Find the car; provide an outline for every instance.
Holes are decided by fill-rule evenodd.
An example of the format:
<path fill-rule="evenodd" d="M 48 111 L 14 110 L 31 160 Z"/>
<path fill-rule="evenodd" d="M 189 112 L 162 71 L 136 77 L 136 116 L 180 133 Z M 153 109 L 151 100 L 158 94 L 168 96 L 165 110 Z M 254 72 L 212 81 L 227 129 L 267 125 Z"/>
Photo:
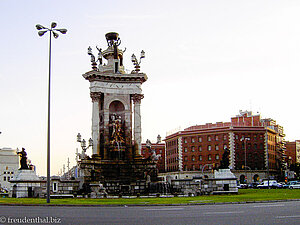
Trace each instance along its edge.
<path fill-rule="evenodd" d="M 276 180 L 271 180 L 267 181 L 269 180 L 264 180 L 261 184 L 257 185 L 257 188 L 263 189 L 267 189 L 268 187 L 271 188 L 278 188 L 279 186 Z"/>
<path fill-rule="evenodd" d="M 255 182 L 251 183 L 247 186 L 250 188 L 258 188 L 256 187 L 260 184 L 258 182 Z"/>
<path fill-rule="evenodd" d="M 293 189 L 300 188 L 300 182 L 298 181 L 294 183 L 289 186 L 289 189 Z"/>
<path fill-rule="evenodd" d="M 239 189 L 247 189 L 248 187 L 248 185 L 246 184 L 241 184 L 236 187 Z"/>
<path fill-rule="evenodd" d="M 289 188 L 290 186 L 291 185 L 296 184 L 298 184 L 296 183 L 300 181 L 290 181 L 286 183 L 283 187 L 284 188 Z"/>

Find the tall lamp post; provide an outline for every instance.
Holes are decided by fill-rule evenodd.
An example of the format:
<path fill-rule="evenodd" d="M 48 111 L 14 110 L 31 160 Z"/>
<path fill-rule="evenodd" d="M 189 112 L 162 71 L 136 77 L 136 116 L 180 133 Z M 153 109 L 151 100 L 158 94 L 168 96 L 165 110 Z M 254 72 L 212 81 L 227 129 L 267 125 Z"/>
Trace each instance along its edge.
<path fill-rule="evenodd" d="M 247 170 L 247 156 L 246 158 L 247 154 L 246 156 L 247 149 L 246 142 L 251 140 L 249 139 L 251 138 L 247 138 L 243 137 L 239 140 L 244 141 L 245 152 L 244 153 L 245 166 L 244 164 L 245 172 L 245 177 L 248 177 L 246 176 L 247 174 L 246 175 Z M 245 181 L 247 182 L 246 179 Z"/>
<path fill-rule="evenodd" d="M 51 24 L 51 28 L 47 28 L 39 24 L 36 25 L 36 29 L 39 30 L 38 35 L 42 36 L 49 31 L 49 70 L 48 89 L 48 114 L 47 143 L 47 203 L 50 203 L 50 100 L 51 82 L 51 40 L 52 34 L 56 40 L 59 36 L 57 32 L 63 33 L 61 34 L 66 34 L 67 30 L 67 29 L 56 29 L 57 23 L 53 22 Z"/>

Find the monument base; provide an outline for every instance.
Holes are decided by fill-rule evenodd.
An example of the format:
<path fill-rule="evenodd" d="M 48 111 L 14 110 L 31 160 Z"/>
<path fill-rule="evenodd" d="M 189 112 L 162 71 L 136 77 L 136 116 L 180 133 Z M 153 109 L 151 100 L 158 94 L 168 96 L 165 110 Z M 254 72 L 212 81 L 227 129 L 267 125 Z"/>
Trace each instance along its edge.
<path fill-rule="evenodd" d="M 157 181 L 157 175 L 156 162 L 151 160 L 147 160 L 142 158 L 138 158 L 133 160 L 99 160 L 95 159 L 85 159 L 81 161 L 80 166 L 83 172 L 84 179 L 84 183 L 89 185 L 92 192 L 94 192 L 93 196 L 97 196 L 98 191 L 95 189 L 99 189 L 94 184 L 98 182 L 97 186 L 100 182 L 105 190 L 107 194 L 116 195 L 125 195 L 146 194 L 148 190 L 149 183 Z"/>
<path fill-rule="evenodd" d="M 9 195 L 11 197 L 21 198 L 28 197 L 38 197 L 41 192 L 42 188 L 41 180 L 39 178 L 33 170 L 32 170 L 23 169 L 19 170 L 15 178 L 10 180 L 12 184 L 11 189 Z"/>

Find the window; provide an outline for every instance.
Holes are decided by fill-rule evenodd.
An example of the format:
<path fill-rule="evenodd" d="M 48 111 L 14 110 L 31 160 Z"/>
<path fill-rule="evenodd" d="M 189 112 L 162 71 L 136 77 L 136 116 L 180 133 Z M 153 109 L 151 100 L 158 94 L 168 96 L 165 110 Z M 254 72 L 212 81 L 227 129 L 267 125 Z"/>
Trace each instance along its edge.
<path fill-rule="evenodd" d="M 199 166 L 200 171 L 201 170 L 203 166 L 202 165 L 201 163 Z"/>
<path fill-rule="evenodd" d="M 211 145 L 208 145 L 208 149 L 207 147 L 208 151 L 211 151 Z"/>
<path fill-rule="evenodd" d="M 195 165 L 192 165 L 192 170 L 195 171 Z"/>
<path fill-rule="evenodd" d="M 185 137 L 184 139 L 184 143 L 187 143 L 187 139 Z"/>
<path fill-rule="evenodd" d="M 202 155 L 199 156 L 199 161 L 202 161 Z"/>
<path fill-rule="evenodd" d="M 6 174 L 6 171 L 3 173 Z"/>
<path fill-rule="evenodd" d="M 202 146 L 199 146 L 199 152 L 203 151 L 202 150 Z"/>
<path fill-rule="evenodd" d="M 219 156 L 218 153 L 215 157 L 216 160 L 219 160 Z"/>
<path fill-rule="evenodd" d="M 202 142 L 202 137 L 199 137 L 198 140 L 200 142 Z"/>
<path fill-rule="evenodd" d="M 227 145 L 224 145 L 223 148 L 224 150 L 227 149 Z"/>
<path fill-rule="evenodd" d="M 192 137 L 192 143 L 196 142 L 195 141 L 194 137 L 193 139 Z"/>
<path fill-rule="evenodd" d="M 208 141 L 211 141 L 211 137 L 209 135 L 207 138 Z"/>
<path fill-rule="evenodd" d="M 211 155 L 208 155 L 208 160 L 211 161 Z"/>
<path fill-rule="evenodd" d="M 215 138 L 216 141 L 218 141 L 218 135 L 216 135 Z"/>
<path fill-rule="evenodd" d="M 227 135 L 225 134 L 224 133 L 223 140 L 227 140 Z"/>
<path fill-rule="evenodd" d="M 184 148 L 184 152 L 187 152 L 187 148 Z"/>
<path fill-rule="evenodd" d="M 10 177 L 7 177 L 7 181 L 10 181 Z"/>
<path fill-rule="evenodd" d="M 6 181 L 6 177 L 4 175 L 3 180 L 4 181 Z"/>
<path fill-rule="evenodd" d="M 191 150 L 192 150 L 193 153 L 195 151 L 195 147 L 193 145 Z"/>
<path fill-rule="evenodd" d="M 184 158 L 184 161 L 188 161 L 188 157 L 186 155 Z"/>
<path fill-rule="evenodd" d="M 195 156 L 192 156 L 192 161 L 195 161 Z"/>
<path fill-rule="evenodd" d="M 235 137 L 236 140 L 240 137 L 236 134 Z"/>
<path fill-rule="evenodd" d="M 216 152 L 217 151 L 219 150 L 219 146 L 217 144 L 215 147 Z"/>

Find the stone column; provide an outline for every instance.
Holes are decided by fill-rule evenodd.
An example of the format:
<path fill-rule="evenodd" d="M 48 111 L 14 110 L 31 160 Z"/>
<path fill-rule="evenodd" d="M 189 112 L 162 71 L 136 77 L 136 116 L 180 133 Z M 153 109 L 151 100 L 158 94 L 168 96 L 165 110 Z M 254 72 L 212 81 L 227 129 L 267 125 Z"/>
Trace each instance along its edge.
<path fill-rule="evenodd" d="M 136 145 L 137 143 L 138 149 L 138 155 L 141 155 L 141 119 L 141 110 L 140 112 L 141 99 L 145 98 L 143 94 L 135 94 L 131 96 L 134 104 L 134 138 Z"/>
<path fill-rule="evenodd" d="M 99 124 L 100 120 L 99 115 L 99 104 L 101 97 L 102 93 L 98 92 L 91 92 L 90 95 L 92 99 L 93 104 L 92 113 L 92 133 L 93 147 L 92 151 L 93 155 L 95 154 L 99 154 L 100 147 L 99 138 Z"/>

